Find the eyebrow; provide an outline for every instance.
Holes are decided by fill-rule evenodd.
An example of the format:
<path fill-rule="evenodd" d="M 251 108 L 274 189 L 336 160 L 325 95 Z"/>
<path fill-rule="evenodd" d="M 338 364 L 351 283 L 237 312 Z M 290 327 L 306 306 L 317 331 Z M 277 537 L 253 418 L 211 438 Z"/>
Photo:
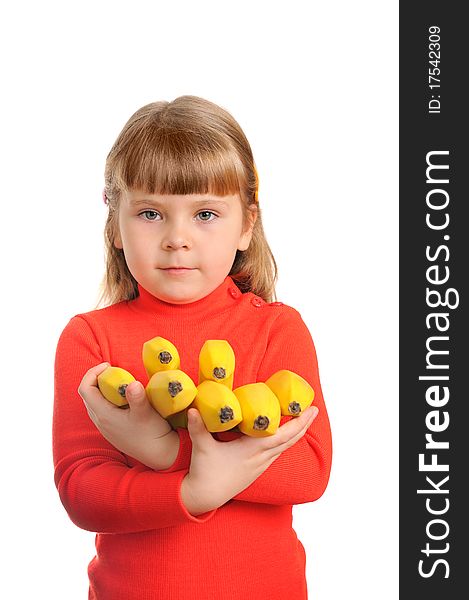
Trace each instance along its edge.
<path fill-rule="evenodd" d="M 223 200 L 218 200 L 210 198 L 205 198 L 207 199 L 195 200 L 192 203 L 193 206 L 198 206 L 210 204 L 213 204 L 221 206 L 229 207 L 229 203 Z M 151 199 L 136 199 L 129 202 L 130 206 L 138 206 L 143 204 L 157 206 L 165 206 L 165 203 L 159 202 L 155 200 Z"/>

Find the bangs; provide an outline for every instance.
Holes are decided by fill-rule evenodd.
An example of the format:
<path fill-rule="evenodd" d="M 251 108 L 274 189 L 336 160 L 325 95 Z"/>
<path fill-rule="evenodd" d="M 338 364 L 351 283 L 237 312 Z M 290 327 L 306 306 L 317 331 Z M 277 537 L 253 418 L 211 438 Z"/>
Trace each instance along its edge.
<path fill-rule="evenodd" d="M 146 193 L 166 195 L 179 194 L 212 194 L 222 196 L 241 193 L 246 189 L 245 172 L 239 156 L 234 148 L 227 146 L 227 141 L 220 136 L 201 136 L 200 131 L 170 131 L 153 128 L 147 128 L 133 132 L 127 131 L 125 144 L 115 148 L 110 157 L 112 176 L 120 191 L 140 190 Z"/>

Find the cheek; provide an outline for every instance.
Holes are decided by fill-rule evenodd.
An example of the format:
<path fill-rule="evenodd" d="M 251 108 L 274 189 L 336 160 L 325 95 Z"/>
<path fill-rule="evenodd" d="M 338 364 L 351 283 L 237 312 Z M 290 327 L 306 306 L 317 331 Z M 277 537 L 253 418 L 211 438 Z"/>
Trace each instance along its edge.
<path fill-rule="evenodd" d="M 208 232 L 204 232 L 204 235 L 200 236 L 197 241 L 197 245 L 201 251 L 212 256 L 215 260 L 218 255 L 219 256 L 230 254 L 233 246 L 236 246 L 238 240 L 237 231 L 233 228 L 215 229 Z"/>
<path fill-rule="evenodd" d="M 122 227 L 120 231 L 123 248 L 127 261 L 138 259 L 139 260 L 144 255 L 145 237 L 135 230 L 135 228 L 127 224 Z"/>
<path fill-rule="evenodd" d="M 146 240 L 151 239 L 151 231 L 147 228 L 137 221 L 132 220 L 124 223 L 121 228 L 121 231 L 124 244 L 137 248 L 146 244 Z"/>
<path fill-rule="evenodd" d="M 227 262 L 234 260 L 236 253 L 239 240 L 239 235 L 235 228 L 233 228 L 223 232 L 223 234 L 217 235 L 210 239 L 204 239 L 205 243 L 200 245 L 199 248 L 212 267 L 216 269 L 218 267 L 224 270 Z"/>

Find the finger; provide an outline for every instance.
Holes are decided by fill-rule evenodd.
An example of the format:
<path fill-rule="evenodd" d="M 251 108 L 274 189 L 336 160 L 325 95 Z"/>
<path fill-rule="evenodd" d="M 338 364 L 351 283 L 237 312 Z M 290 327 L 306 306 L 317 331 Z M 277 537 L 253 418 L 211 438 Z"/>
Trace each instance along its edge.
<path fill-rule="evenodd" d="M 121 407 L 114 404 L 105 398 L 101 392 L 97 384 L 96 374 L 102 372 L 106 367 L 102 365 L 109 365 L 109 363 L 103 363 L 92 368 L 86 373 L 78 390 L 79 395 L 81 396 L 87 408 L 92 410 L 95 415 L 99 415 L 100 421 L 107 416 L 113 417 L 116 413 L 114 412 L 118 410 L 121 412 Z M 92 384 L 95 379 L 96 385 Z"/>
<path fill-rule="evenodd" d="M 117 414 L 116 411 L 123 412 L 121 408 L 106 399 L 102 394 L 98 388 L 91 386 L 88 390 L 85 395 L 82 396 L 86 409 L 92 412 L 95 418 L 99 418 L 100 423 L 108 417 L 112 418 Z"/>
<path fill-rule="evenodd" d="M 288 443 L 293 439 L 297 440 L 302 437 L 313 421 L 316 417 L 319 411 L 315 405 L 307 409 L 298 417 L 293 418 L 279 427 L 276 433 L 272 436 L 268 438 L 265 438 L 267 448 L 276 448 Z"/>
<path fill-rule="evenodd" d="M 80 385 L 78 389 L 78 393 L 83 397 L 82 394 L 83 390 L 90 386 L 94 386 L 97 387 L 97 379 L 98 375 L 104 371 L 110 365 L 108 362 L 104 362 L 89 369 L 83 377 L 81 381 Z"/>
<path fill-rule="evenodd" d="M 87 411 L 89 417 L 92 422 L 97 426 L 98 422 L 97 418 L 95 414 L 89 406 L 88 406 L 85 401 L 85 407 Z"/>
<path fill-rule="evenodd" d="M 312 413 L 310 417 L 304 424 L 302 428 L 294 435 L 281 444 L 278 445 L 273 451 L 279 454 L 283 452 L 295 444 L 304 437 L 306 432 L 318 414 L 319 410 L 316 408 Z"/>
<path fill-rule="evenodd" d="M 214 440 L 210 432 L 207 431 L 205 424 L 198 410 L 193 408 L 192 408 L 187 411 L 188 421 L 188 429 L 193 445 L 201 445 L 201 444 L 213 442 Z"/>
<path fill-rule="evenodd" d="M 262 438 L 244 436 L 229 443 L 250 446 L 257 446 L 257 450 L 265 453 L 265 457 L 270 460 L 274 459 L 282 452 L 302 438 L 309 427 L 319 412 L 317 407 L 312 407 L 303 412 L 299 417 L 292 418 L 281 426 L 274 435 Z"/>
<path fill-rule="evenodd" d="M 125 397 L 129 404 L 130 408 L 145 408 L 149 407 L 149 403 L 146 394 L 145 389 L 141 382 L 137 381 L 132 381 L 127 387 L 125 393 Z"/>
<path fill-rule="evenodd" d="M 277 447 L 277 451 L 282 452 L 296 443 L 303 437 L 313 421 L 317 416 L 319 410 L 315 407 L 316 409 L 309 418 L 303 426 L 299 432 L 298 432 L 288 440 L 282 444 Z"/>

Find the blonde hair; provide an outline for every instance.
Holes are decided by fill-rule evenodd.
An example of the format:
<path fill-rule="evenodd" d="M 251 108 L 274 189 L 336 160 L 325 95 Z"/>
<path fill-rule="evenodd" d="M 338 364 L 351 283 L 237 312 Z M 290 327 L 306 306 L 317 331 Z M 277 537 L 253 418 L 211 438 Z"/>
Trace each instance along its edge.
<path fill-rule="evenodd" d="M 257 215 L 248 249 L 237 252 L 229 274 L 242 292 L 252 292 L 269 302 L 276 298 L 277 265 L 265 237 L 257 195 L 258 185 L 257 174 L 250 145 L 241 128 L 230 113 L 214 103 L 196 96 L 183 95 L 170 102 L 162 101 L 147 104 L 135 112 L 128 120 L 108 154 L 105 167 L 105 199 L 109 209 L 104 231 L 105 245 L 105 272 L 100 286 L 101 292 L 97 307 L 134 299 L 139 295 L 137 283 L 127 267 L 123 251 L 113 245 L 118 228 L 118 211 L 122 194 L 137 189 L 150 194 L 213 194 L 218 195 L 239 194 L 242 204 L 244 225 L 248 225 L 249 206 L 256 204 Z"/>

